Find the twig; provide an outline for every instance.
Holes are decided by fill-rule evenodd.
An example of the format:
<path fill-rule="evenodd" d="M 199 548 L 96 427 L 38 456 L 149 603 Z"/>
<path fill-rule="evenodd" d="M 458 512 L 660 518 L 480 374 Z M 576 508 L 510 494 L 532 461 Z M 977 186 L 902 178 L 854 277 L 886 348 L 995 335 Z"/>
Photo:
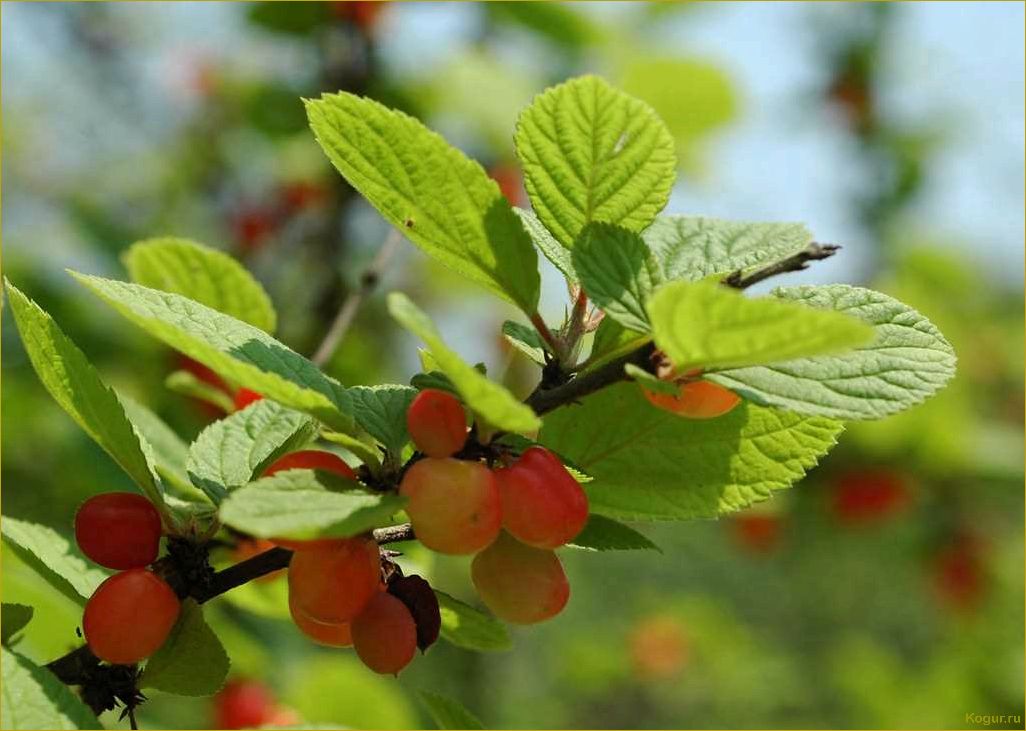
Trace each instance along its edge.
<path fill-rule="evenodd" d="M 723 280 L 723 284 L 739 289 L 745 289 L 768 278 L 785 273 L 803 270 L 807 268 L 810 261 L 822 260 L 833 256 L 841 247 L 836 245 L 813 243 L 808 245 L 805 249 L 791 256 L 769 265 L 744 276 L 742 270 L 734 271 Z"/>
<path fill-rule="evenodd" d="M 392 228 L 383 242 L 374 259 L 361 276 L 358 287 L 350 292 L 343 303 L 322 342 L 310 360 L 320 367 L 328 362 L 342 341 L 363 302 L 377 286 L 386 267 L 402 240 L 402 235 L 398 229 Z"/>
<path fill-rule="evenodd" d="M 398 542 L 413 540 L 415 539 L 413 528 L 409 523 L 376 529 L 373 532 L 373 537 L 379 545 Z"/>
<path fill-rule="evenodd" d="M 572 403 L 589 394 L 620 381 L 627 380 L 624 368 L 627 364 L 633 364 L 648 370 L 652 369 L 652 356 L 655 351 L 654 345 L 649 343 L 592 371 L 579 376 L 560 386 L 549 389 L 537 388 L 524 402 L 538 414 L 544 414 L 566 404 Z"/>

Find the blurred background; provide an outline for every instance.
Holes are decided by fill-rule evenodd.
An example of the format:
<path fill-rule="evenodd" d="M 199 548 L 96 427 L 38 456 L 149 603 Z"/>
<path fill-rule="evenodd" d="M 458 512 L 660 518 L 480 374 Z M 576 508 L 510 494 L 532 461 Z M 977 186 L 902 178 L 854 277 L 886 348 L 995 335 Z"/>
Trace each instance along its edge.
<path fill-rule="evenodd" d="M 260 696 L 277 714 L 260 721 L 379 728 L 432 727 L 414 692 L 424 688 L 457 698 L 492 728 L 968 728 L 970 714 L 1023 716 L 1023 224 L 1024 6 L 1020 3 L 255 3 L 4 3 L 2 9 L 3 273 L 46 308 L 116 387 L 151 406 L 188 440 L 218 413 L 163 383 L 182 362 L 71 283 L 64 267 L 121 278 L 119 255 L 133 241 L 156 235 L 186 236 L 224 249 L 244 261 L 269 290 L 281 316 L 278 339 L 308 355 L 387 234 L 384 223 L 330 167 L 308 131 L 300 98 L 342 89 L 372 96 L 421 118 L 483 164 L 515 204 L 527 205 L 511 141 L 517 111 L 546 86 L 582 72 L 596 72 L 655 107 L 676 137 L 681 165 L 669 212 L 807 223 L 820 241 L 843 244 L 842 254 L 786 281 L 864 283 L 899 297 L 929 316 L 954 344 L 960 358 L 957 378 L 938 398 L 895 419 L 855 425 L 811 477 L 771 501 L 721 521 L 640 526 L 663 553 L 566 553 L 573 601 L 555 621 L 515 634 L 510 653 L 474 654 L 440 643 L 396 680 L 371 674 L 348 652 L 314 648 L 289 623 L 281 578 L 251 585 L 209 604 L 207 614 L 232 656 L 235 694 Z M 95 492 L 132 488 L 110 460 L 53 403 L 36 380 L 6 311 L 3 316 L 3 512 L 69 532 L 78 502 Z M 452 345 L 524 394 L 538 374 L 499 337 L 504 307 L 404 245 L 328 369 L 346 384 L 406 382 L 417 368 L 416 345 L 384 313 L 383 292 L 400 288 L 431 313 Z M 3 555 L 2 596 L 37 606 L 20 650 L 44 662 L 77 645 L 78 610 L 7 553 Z M 224 701 L 154 695 L 139 715 L 143 727 L 229 727 Z M 465 560 L 435 559 L 411 546 L 405 561 L 453 595 L 473 601 Z M 559 275 L 544 261 L 544 315 L 558 321 L 567 297 Z"/>

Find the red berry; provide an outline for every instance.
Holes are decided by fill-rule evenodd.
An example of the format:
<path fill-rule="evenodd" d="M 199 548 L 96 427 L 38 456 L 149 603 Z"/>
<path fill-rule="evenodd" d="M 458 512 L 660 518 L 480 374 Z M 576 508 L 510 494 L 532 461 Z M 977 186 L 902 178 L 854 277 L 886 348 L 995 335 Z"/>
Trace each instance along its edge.
<path fill-rule="evenodd" d="M 489 176 L 497 182 L 501 192 L 511 205 L 522 207 L 527 201 L 523 183 L 523 177 L 518 167 L 510 164 L 499 164 L 492 167 L 488 172 Z"/>
<path fill-rule="evenodd" d="M 534 446 L 527 449 L 512 466 L 494 471 L 500 494 L 503 527 L 520 542 L 539 548 L 556 548 L 573 539 L 583 528 L 588 516 L 588 501 L 583 489 L 562 464 L 549 450 L 539 446 Z"/>
<path fill-rule="evenodd" d="M 249 389 L 241 388 L 234 394 L 234 404 L 236 410 L 241 410 L 253 403 L 262 399 L 262 395 Z"/>
<path fill-rule="evenodd" d="M 269 689 L 260 682 L 236 679 L 228 682 L 214 697 L 215 709 L 215 729 L 243 729 L 256 728 L 268 725 L 272 718 L 278 711 L 273 697 Z"/>
<path fill-rule="evenodd" d="M 467 429 L 465 413 L 461 404 L 454 396 L 441 390 L 425 389 L 416 396 L 408 409 L 406 418 L 409 433 L 417 448 L 429 457 L 440 458 L 450 457 L 464 446 L 467 436 Z"/>
<path fill-rule="evenodd" d="M 731 522 L 735 539 L 740 546 L 754 553 L 766 554 L 775 549 L 780 539 L 781 519 L 775 515 L 761 514 L 743 514 L 735 517 Z"/>
<path fill-rule="evenodd" d="M 957 612 L 968 613 L 976 609 L 983 596 L 986 584 L 981 544 L 975 537 L 967 535 L 958 535 L 951 543 L 940 550 L 933 559 L 933 581 L 936 594 L 943 603 Z"/>
<path fill-rule="evenodd" d="M 653 392 L 642 387 L 642 392 L 648 401 L 659 408 L 682 417 L 694 419 L 708 419 L 715 418 L 727 413 L 737 406 L 741 400 L 739 396 L 728 389 L 706 380 L 697 380 L 683 383 L 675 395 Z"/>
<path fill-rule="evenodd" d="M 352 637 L 354 649 L 365 665 L 375 672 L 383 674 L 396 674 L 413 660 L 417 646 L 417 634 L 413 616 L 403 602 L 388 593 L 380 592 L 374 596 L 352 623 Z"/>
<path fill-rule="evenodd" d="M 330 623 L 317 621 L 296 606 L 294 600 L 290 595 L 289 602 L 289 608 L 292 619 L 301 632 L 319 644 L 334 647 L 347 647 L 352 645 L 351 626 L 349 622 L 339 623 Z"/>
<path fill-rule="evenodd" d="M 147 569 L 135 568 L 111 576 L 100 585 L 86 604 L 83 619 L 83 629 L 86 641 L 94 655 L 102 660 L 115 664 L 132 664 L 150 656 L 163 644 L 178 618 L 180 607 L 179 599 L 167 583 Z"/>
<path fill-rule="evenodd" d="M 488 546 L 498 535 L 501 525 L 501 513 L 499 493 L 493 474 L 484 464 L 447 458 L 443 459 L 423 458 L 408 469 L 400 485 L 400 494 L 409 499 L 406 510 L 416 535 L 423 545 L 437 552 L 451 554 L 472 554 Z"/>
<path fill-rule="evenodd" d="M 301 610 L 313 620 L 333 624 L 348 622 L 354 618 L 380 588 L 380 555 L 377 545 L 372 539 L 360 537 L 340 540 L 326 546 L 304 547 L 293 554 L 288 570 L 289 594 L 297 609 Z"/>
<path fill-rule="evenodd" d="M 272 212 L 262 207 L 256 206 L 246 206 L 235 214 L 232 221 L 232 228 L 239 248 L 246 252 L 260 249 L 274 232 L 277 227 L 277 222 Z"/>
<path fill-rule="evenodd" d="M 353 470 L 347 463 L 334 453 L 320 450 L 304 450 L 285 455 L 276 461 L 264 471 L 264 476 L 270 476 L 278 472 L 291 469 L 311 469 L 329 472 L 350 480 L 356 480 L 357 476 Z"/>
<path fill-rule="evenodd" d="M 837 480 L 833 494 L 833 510 L 840 520 L 848 524 L 864 524 L 890 516 L 906 507 L 909 502 L 910 495 L 905 481 L 900 474 L 886 469 L 861 469 L 851 471 L 843 475 Z"/>
<path fill-rule="evenodd" d="M 140 494 L 116 492 L 97 495 L 85 501 L 78 510 L 75 517 L 75 529 L 76 541 L 84 554 L 99 565 L 120 570 L 147 566 L 157 558 L 162 530 L 160 515 L 149 500 Z"/>
<path fill-rule="evenodd" d="M 522 544 L 503 531 L 494 543 L 475 557 L 471 567 L 472 580 L 482 600 L 496 616 L 508 622 L 519 624 L 531 624 L 551 618 L 563 609 L 569 598 L 569 584 L 559 560 L 553 551 L 534 548 Z"/>

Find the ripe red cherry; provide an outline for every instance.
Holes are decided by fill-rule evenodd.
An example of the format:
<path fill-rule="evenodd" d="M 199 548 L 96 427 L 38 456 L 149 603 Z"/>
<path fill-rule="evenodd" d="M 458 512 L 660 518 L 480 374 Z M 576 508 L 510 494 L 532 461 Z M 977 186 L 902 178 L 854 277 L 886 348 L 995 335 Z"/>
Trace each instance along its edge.
<path fill-rule="evenodd" d="M 235 679 L 228 682 L 222 690 L 218 692 L 214 698 L 215 710 L 215 729 L 242 729 L 263 727 L 268 724 L 277 711 L 275 701 L 269 689 L 257 681 Z"/>
<path fill-rule="evenodd" d="M 116 492 L 97 495 L 86 500 L 77 511 L 75 518 L 75 529 L 76 541 L 85 555 L 99 565 L 120 570 L 147 566 L 157 558 L 162 530 L 161 518 L 151 502 L 143 496 L 133 493 Z"/>
<path fill-rule="evenodd" d="M 569 584 L 559 560 L 553 551 L 534 548 L 519 542 L 503 531 L 493 544 L 474 558 L 471 568 L 472 581 L 483 601 L 496 616 L 508 622 L 519 624 L 531 624 L 551 618 L 563 609 L 569 598 Z"/>
<path fill-rule="evenodd" d="M 351 625 L 347 622 L 343 623 L 329 623 L 317 621 L 296 606 L 294 600 L 290 595 L 289 602 L 289 609 L 293 621 L 303 634 L 319 644 L 334 647 L 347 647 L 352 645 Z"/>
<path fill-rule="evenodd" d="M 708 419 L 715 418 L 727 413 L 737 406 L 741 400 L 737 394 L 715 383 L 704 379 L 682 383 L 677 394 L 666 394 L 650 391 L 642 387 L 642 392 L 648 401 L 659 408 L 682 417 L 694 419 Z"/>
<path fill-rule="evenodd" d="M 326 546 L 304 547 L 293 554 L 288 571 L 289 594 L 296 607 L 314 620 L 331 624 L 338 624 L 351 621 L 380 589 L 380 553 L 373 539 L 358 537 L 339 540 Z"/>
<path fill-rule="evenodd" d="M 333 453 L 320 450 L 303 450 L 285 455 L 276 461 L 264 471 L 264 476 L 270 476 L 278 472 L 291 469 L 310 469 L 326 471 L 347 479 L 356 480 L 357 476 L 351 467 L 343 460 Z"/>
<path fill-rule="evenodd" d="M 83 630 L 87 644 L 95 656 L 113 664 L 133 664 L 151 655 L 163 644 L 176 621 L 180 610 L 179 599 L 167 583 L 147 569 L 135 568 L 111 576 L 100 585 L 86 604 L 83 619 Z"/>
<path fill-rule="evenodd" d="M 443 391 L 432 389 L 425 389 L 416 396 L 407 411 L 407 425 L 409 433 L 417 448 L 429 457 L 440 458 L 450 457 L 464 446 L 467 436 L 466 418 L 463 407 L 453 395 Z"/>
<path fill-rule="evenodd" d="M 582 488 L 561 463 L 549 450 L 539 446 L 534 446 L 527 449 L 512 466 L 494 471 L 501 501 L 503 527 L 520 542 L 539 548 L 551 549 L 563 545 L 575 537 L 583 528 L 588 516 L 588 500 Z"/>
<path fill-rule="evenodd" d="M 493 474 L 484 464 L 447 458 L 443 459 L 423 458 L 408 469 L 400 484 L 400 494 L 409 498 L 406 510 L 416 535 L 423 545 L 437 552 L 451 554 L 472 554 L 488 546 L 497 536 L 501 526 L 501 513 L 499 493 Z"/>
<path fill-rule="evenodd" d="M 413 616 L 403 602 L 390 594 L 382 592 L 376 594 L 352 623 L 352 634 L 353 646 L 361 660 L 373 671 L 383 674 L 397 674 L 413 659 L 417 646 L 417 633 Z"/>
<path fill-rule="evenodd" d="M 261 394 L 246 388 L 241 388 L 234 394 L 234 404 L 237 411 L 243 409 L 249 405 L 264 398 Z"/>

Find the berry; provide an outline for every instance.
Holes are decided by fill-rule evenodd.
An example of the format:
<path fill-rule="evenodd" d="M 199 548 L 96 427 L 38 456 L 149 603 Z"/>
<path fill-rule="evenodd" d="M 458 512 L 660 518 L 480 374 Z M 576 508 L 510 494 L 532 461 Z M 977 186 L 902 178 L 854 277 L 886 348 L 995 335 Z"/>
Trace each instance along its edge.
<path fill-rule="evenodd" d="M 178 618 L 180 607 L 179 599 L 165 581 L 146 569 L 134 568 L 111 576 L 100 585 L 86 604 L 83 619 L 83 632 L 91 651 L 100 659 L 115 664 L 132 664 L 150 656 L 163 644 Z"/>
<path fill-rule="evenodd" d="M 145 567 L 157 558 L 162 530 L 161 518 L 151 502 L 143 496 L 135 493 L 115 492 L 97 495 L 86 500 L 77 511 L 75 518 L 75 534 L 78 545 L 86 556 L 99 565 L 118 570 Z"/>
<path fill-rule="evenodd" d="M 527 449 L 513 466 L 495 471 L 495 477 L 500 491 L 503 528 L 520 542 L 539 548 L 551 549 L 563 545 L 579 534 L 588 518 L 588 501 L 583 489 L 555 456 L 544 447 L 534 446 Z"/>
<path fill-rule="evenodd" d="M 236 411 L 241 410 L 253 403 L 262 399 L 262 395 L 249 389 L 241 388 L 234 394 L 234 404 Z"/>
<path fill-rule="evenodd" d="M 376 594 L 352 623 L 353 646 L 361 660 L 373 671 L 383 674 L 397 674 L 413 659 L 417 646 L 417 631 L 412 614 L 403 602 L 390 594 L 382 592 Z"/>
<path fill-rule="evenodd" d="M 629 644 L 634 667 L 636 674 L 644 679 L 653 680 L 667 679 L 677 676 L 687 663 L 689 646 L 688 639 L 681 622 L 674 617 L 658 615 L 646 618 L 639 622 L 631 632 L 629 638 Z"/>
<path fill-rule="evenodd" d="M 841 522 L 851 525 L 868 523 L 891 516 L 906 507 L 910 498 L 907 486 L 901 475 L 887 469 L 864 469 L 847 472 L 836 481 L 832 505 L 833 511 Z"/>
<path fill-rule="evenodd" d="M 471 568 L 472 580 L 482 600 L 496 616 L 508 622 L 518 624 L 533 624 L 553 617 L 561 611 L 569 599 L 569 585 L 561 564 L 554 552 L 524 545 L 503 531 L 493 544 L 474 558 Z"/>
<path fill-rule="evenodd" d="M 740 546 L 753 553 L 760 554 L 768 554 L 776 548 L 780 538 L 781 520 L 778 516 L 767 514 L 743 514 L 735 517 L 731 522 L 735 539 Z"/>
<path fill-rule="evenodd" d="M 462 405 L 453 395 L 443 391 L 432 389 L 425 389 L 416 396 L 407 411 L 406 419 L 409 433 L 417 448 L 429 457 L 443 458 L 452 456 L 464 446 L 467 436 L 466 418 Z"/>
<path fill-rule="evenodd" d="M 256 728 L 268 725 L 273 716 L 278 712 L 273 696 L 267 687 L 256 681 L 235 679 L 228 682 L 222 690 L 218 692 L 214 698 L 215 708 L 215 729 L 237 729 Z"/>
<path fill-rule="evenodd" d="M 654 392 L 642 388 L 642 392 L 648 401 L 659 408 L 685 418 L 698 419 L 711 419 L 727 413 L 737 406 L 741 400 L 739 396 L 728 389 L 706 380 L 696 380 L 681 384 L 677 394 L 673 395 Z"/>
<path fill-rule="evenodd" d="M 400 485 L 400 494 L 410 499 L 406 509 L 416 535 L 423 545 L 434 551 L 450 554 L 472 554 L 488 546 L 497 537 L 501 524 L 501 514 L 499 492 L 492 472 L 484 464 L 447 458 L 443 459 L 426 458 L 417 462 L 407 470 Z"/>
<path fill-rule="evenodd" d="M 523 207 L 527 201 L 526 193 L 524 189 L 523 177 L 518 167 L 514 165 L 501 163 L 492 167 L 488 172 L 489 176 L 497 182 L 501 192 L 511 205 Z"/>
<path fill-rule="evenodd" d="M 270 476 L 278 472 L 291 469 L 309 469 L 320 470 L 331 473 L 350 480 L 356 480 L 357 476 L 353 470 L 347 463 L 334 453 L 320 450 L 304 450 L 285 455 L 277 460 L 263 472 L 263 476 Z"/>
<path fill-rule="evenodd" d="M 380 583 L 380 558 L 377 544 L 371 539 L 360 537 L 335 541 L 330 544 L 302 548 L 294 553 L 288 569 L 289 594 L 296 607 L 313 620 L 333 624 L 351 621 L 361 611 L 373 595 L 378 592 Z"/>
<path fill-rule="evenodd" d="M 351 626 L 349 622 L 339 623 L 329 623 L 316 621 L 296 606 L 291 596 L 289 602 L 289 608 L 293 621 L 303 634 L 319 644 L 334 647 L 347 647 L 352 645 Z"/>

